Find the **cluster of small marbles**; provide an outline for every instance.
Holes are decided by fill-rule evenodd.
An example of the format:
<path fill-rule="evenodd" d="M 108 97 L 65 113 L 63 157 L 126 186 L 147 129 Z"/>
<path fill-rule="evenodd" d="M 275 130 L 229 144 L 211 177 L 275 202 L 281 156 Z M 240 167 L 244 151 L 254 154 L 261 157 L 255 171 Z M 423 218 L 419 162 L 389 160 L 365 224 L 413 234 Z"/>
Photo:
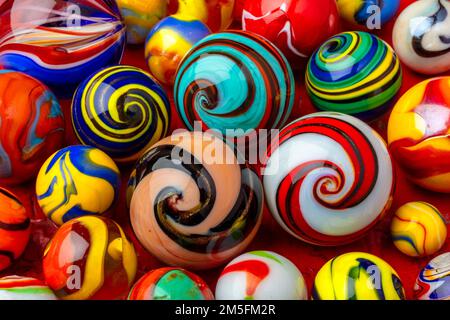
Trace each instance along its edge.
<path fill-rule="evenodd" d="M 166 136 L 170 125 L 170 106 L 168 98 L 163 89 L 152 77 L 145 72 L 137 68 L 129 66 L 114 66 L 99 71 L 88 78 L 82 83 L 76 92 L 72 104 L 72 121 L 74 130 L 80 141 L 87 145 L 94 146 L 105 152 L 118 162 L 128 162 L 135 161 L 144 150 Z"/>
<path fill-rule="evenodd" d="M 199 132 L 185 132 L 170 136 L 153 145 L 139 160 L 132 175 L 130 215 L 131 223 L 136 236 L 144 247 L 162 261 L 170 265 L 199 269 L 212 268 L 237 255 L 251 242 L 260 226 L 263 206 L 263 195 L 262 186 L 258 177 L 246 164 L 240 164 L 232 148 L 220 139 L 210 134 Z"/>
<path fill-rule="evenodd" d="M 93 71 L 106 66 L 120 62 L 124 49 L 126 36 L 120 13 L 115 1 L 103 0 L 86 0 L 74 2 L 65 0 L 59 0 L 42 2 L 18 0 L 5 0 L 0 5 L 0 69 L 11 69 L 21 71 L 41 81 L 53 89 L 60 96 L 70 96 L 79 84 Z"/>
<path fill-rule="evenodd" d="M 206 283 L 198 276 L 186 270 L 178 268 L 171 268 L 167 267 L 150 271 L 135 283 L 128 296 L 128 300 L 213 300 L 214 298 L 213 294 Z"/>
<path fill-rule="evenodd" d="M 277 222 L 294 237 L 315 245 L 335 246 L 361 239 L 389 210 L 395 183 L 390 157 L 383 139 L 370 127 L 351 115 L 370 121 L 387 111 L 401 86 L 402 72 L 396 53 L 380 38 L 365 32 L 339 32 L 338 15 L 355 25 L 386 24 L 396 13 L 400 1 L 296 0 L 151 0 L 101 0 L 58 0 L 38 5 L 26 0 L 4 0 L 0 5 L 0 70 L 0 86 L 0 184 L 19 184 L 36 177 L 37 202 L 46 216 L 59 227 L 43 254 L 44 281 L 18 276 L 0 278 L 0 299 L 55 299 L 214 300 L 213 293 L 202 278 L 182 268 L 205 269 L 218 266 L 234 258 L 223 270 L 216 287 L 216 299 L 308 299 L 304 276 L 291 261 L 271 251 L 254 251 L 238 256 L 253 239 L 261 224 L 264 198 Z M 446 145 L 450 77 L 441 77 L 421 83 L 400 99 L 390 119 L 388 137 L 392 154 L 414 182 L 434 191 L 449 192 L 450 170 Z M 383 260 L 368 253 L 351 252 L 332 259 L 318 271 L 312 292 L 312 299 L 405 299 L 402 283 L 394 269 Z M 424 0 L 408 7 L 398 19 L 392 36 L 400 57 L 412 70 L 432 74 L 449 70 L 448 16 L 450 4 L 443 0 Z M 186 127 L 193 131 L 195 121 L 203 121 L 202 131 L 212 129 L 227 136 L 239 138 L 249 130 L 280 128 L 286 123 L 295 104 L 295 81 L 291 66 L 298 68 L 311 56 L 306 71 L 306 87 L 312 101 L 320 110 L 337 111 L 307 115 L 284 127 L 267 151 L 263 189 L 259 177 L 227 141 L 203 132 L 178 133 L 166 138 L 172 119 L 169 99 L 160 83 L 174 85 L 174 105 Z M 394 245 L 406 255 L 423 257 L 439 252 L 447 238 L 445 220 L 432 205 L 416 201 L 397 209 L 391 227 Z M 0 271 L 7 270 L 23 254 L 32 230 L 30 215 L 15 194 L 0 188 Z M 137 270 L 137 253 L 120 225 L 105 216 L 117 200 L 120 188 L 120 172 L 115 162 L 127 163 L 138 159 L 127 187 L 131 227 L 142 246 L 163 262 L 173 266 L 151 270 L 133 285 Z M 415 295 L 418 299 L 449 299 L 449 252 L 434 259 L 422 270 L 416 282 Z M 82 145 L 64 147 L 64 121 L 58 100 L 39 80 L 57 90 L 58 96 L 70 96 L 78 85 L 72 104 L 72 125 Z M 145 43 L 147 62 L 153 77 L 136 67 L 119 65 L 125 44 L 125 24 L 129 44 Z M 235 15 L 241 16 L 244 31 L 225 31 Z"/>
<path fill-rule="evenodd" d="M 432 255 L 441 249 L 447 238 L 447 227 L 444 219 L 436 207 L 424 202 L 411 202 L 402 206 L 396 211 L 391 224 L 391 232 L 394 244 L 399 250 L 407 255 L 414 257 L 422 257 Z"/>
<path fill-rule="evenodd" d="M 253 0 L 244 2 L 242 17 L 242 26 L 244 30 L 256 33 L 264 37 L 275 44 L 286 56 L 294 67 L 300 67 L 306 60 L 325 40 L 339 32 L 339 15 L 336 0 Z"/>
<path fill-rule="evenodd" d="M 393 31 L 393 41 L 394 47 L 402 61 L 413 70 L 425 74 L 437 74 L 450 70 L 450 7 L 450 2 L 447 0 L 425 0 L 414 2 L 401 13 L 395 24 Z"/>
<path fill-rule="evenodd" d="M 221 300 L 304 300 L 308 299 L 306 285 L 302 274 L 294 264 L 284 257 L 276 253 L 268 251 L 253 251 L 241 255 L 233 260 L 225 267 L 220 276 L 216 288 L 216 299 Z"/>
<path fill-rule="evenodd" d="M 23 73 L 9 70 L 0 70 L 0 184 L 21 184 L 35 177 L 43 162 L 55 151 L 63 146 L 65 130 L 63 114 L 57 99 L 47 87 L 37 80 Z"/>
<path fill-rule="evenodd" d="M 308 64 L 306 75 L 306 84 L 309 95 L 314 105 L 322 110 L 340 112 L 356 116 L 366 120 L 371 120 L 381 115 L 391 106 L 391 102 L 401 87 L 402 81 L 402 73 L 400 62 L 392 48 L 385 42 L 376 36 L 366 32 L 344 32 L 329 39 L 314 53 Z"/>
<path fill-rule="evenodd" d="M 379 135 L 365 123 L 353 117 L 344 114 L 323 112 L 309 115 L 295 121 L 283 128 L 275 142 L 267 151 L 267 161 L 264 174 L 264 188 L 269 209 L 276 220 L 285 230 L 298 239 L 317 245 L 338 245 L 351 242 L 361 237 L 383 217 L 391 205 L 394 182 L 392 163 L 385 143 Z"/>
<path fill-rule="evenodd" d="M 97 215 L 106 212 L 118 198 L 120 183 L 120 175 L 118 167 L 110 157 L 102 151 L 90 146 L 73 145 L 59 150 L 47 159 L 38 174 L 36 182 L 36 194 L 39 205 L 47 217 L 58 225 L 62 224 L 74 218 L 87 215 Z"/>
<path fill-rule="evenodd" d="M 59 298 L 68 300 L 107 299 L 114 299 L 123 298 L 129 291 L 135 277 L 137 269 L 137 258 L 133 245 L 127 238 L 121 227 L 113 221 L 105 217 L 89 216 L 84 216 L 72 220 L 61 226 L 47 246 L 43 259 L 43 272 L 46 282 Z"/>
<path fill-rule="evenodd" d="M 259 36 L 240 31 L 229 31 L 211 35 L 200 41 L 187 55 L 178 70 L 174 90 L 174 101 L 183 122 L 189 130 L 194 130 L 196 121 L 201 121 L 203 130 L 213 129 L 225 136 L 235 138 L 248 134 L 249 130 L 279 128 L 286 122 L 293 108 L 295 93 L 295 80 L 289 64 L 281 52 L 271 43 Z M 221 71 L 215 73 L 210 71 L 215 68 Z"/>

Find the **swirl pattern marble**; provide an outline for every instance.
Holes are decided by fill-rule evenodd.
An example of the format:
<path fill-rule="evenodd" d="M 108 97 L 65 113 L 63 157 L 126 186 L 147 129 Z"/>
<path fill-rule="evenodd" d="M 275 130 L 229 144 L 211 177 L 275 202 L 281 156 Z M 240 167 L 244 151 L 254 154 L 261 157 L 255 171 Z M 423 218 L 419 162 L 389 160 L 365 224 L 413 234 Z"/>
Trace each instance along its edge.
<path fill-rule="evenodd" d="M 250 130 L 263 128 L 267 129 L 279 128 L 285 123 L 293 108 L 295 96 L 295 80 L 289 64 L 281 52 L 273 45 L 262 37 L 253 34 L 240 31 L 229 31 L 211 35 L 200 41 L 188 54 L 183 61 L 178 71 L 174 88 L 174 101 L 184 123 L 189 130 L 194 130 L 194 121 L 202 121 L 202 130 L 213 129 L 228 137 L 241 137 L 246 135 Z M 221 71 L 211 73 L 211 67 Z"/>
<path fill-rule="evenodd" d="M 0 68 L 11 69 L 24 72 L 41 81 L 53 89 L 58 96 L 68 97 L 72 96 L 76 86 L 94 71 L 106 66 L 119 63 L 122 57 L 125 43 L 126 34 L 120 13 L 115 1 L 111 0 L 59 0 L 51 1 L 5 0 L 0 5 Z"/>
<path fill-rule="evenodd" d="M 411 181 L 422 187 L 432 191 L 450 193 L 450 153 L 448 145 L 448 136 L 450 132 L 450 76 L 425 80 L 417 84 L 405 93 L 398 101 L 391 113 L 388 124 L 388 130 L 387 134 L 390 152 L 400 166 L 405 172 Z"/>
<path fill-rule="evenodd" d="M 60 227 L 46 247 L 43 258 L 43 273 L 47 284 L 55 293 L 58 298 L 66 300 L 110 300 L 124 298 L 129 291 L 136 275 L 137 267 L 137 256 L 133 245 L 128 239 L 121 227 L 115 222 L 105 217 L 85 216 L 69 221 Z"/>
<path fill-rule="evenodd" d="M 23 73 L 9 70 L 0 70 L 0 184 L 7 185 L 17 185 L 22 184 L 35 177 L 44 161 L 54 152 L 63 146 L 65 139 L 65 122 L 62 110 L 58 101 L 51 91 L 39 81 Z"/>
<path fill-rule="evenodd" d="M 393 41 L 394 47 L 400 58 L 408 67 L 417 72 L 430 75 L 437 74 L 450 70 L 450 1 L 446 0 L 424 0 L 414 2 L 401 13 L 397 20 L 393 30 Z"/>
<path fill-rule="evenodd" d="M 56 152 L 43 164 L 36 181 L 36 189 L 37 201 L 45 215 L 56 224 L 60 225 L 74 218 L 87 215 L 99 215 L 107 211 L 117 199 L 120 188 L 120 175 L 119 170 L 113 160 L 101 150 L 88 146 L 75 145 L 67 147 Z"/>
<path fill-rule="evenodd" d="M 314 53 L 308 64 L 306 76 L 306 84 L 309 95 L 314 105 L 322 110 L 340 112 L 356 116 L 365 120 L 371 120 L 381 115 L 390 107 L 393 99 L 402 85 L 402 72 L 400 62 L 392 48 L 385 42 L 376 36 L 366 32 L 344 32 L 329 39 Z"/>
<path fill-rule="evenodd" d="M 420 300 L 450 300 L 450 252 L 446 252 L 432 259 L 421 271 L 416 281 L 414 288 L 415 297 Z"/>
<path fill-rule="evenodd" d="M 238 254 L 250 243 L 259 228 L 262 219 L 263 197 L 262 185 L 257 175 L 245 164 L 239 163 L 233 150 L 220 139 L 210 134 L 199 132 L 183 132 L 164 139 L 153 146 L 143 155 L 136 165 L 134 182 L 136 186 L 131 198 L 130 218 L 133 229 L 141 244 L 151 253 L 166 264 L 194 269 L 205 269 L 217 266 Z"/>
<path fill-rule="evenodd" d="M 282 227 L 293 236 L 308 243 L 326 246 L 346 244 L 360 238 L 380 220 L 384 217 L 391 204 L 394 185 L 393 167 L 385 142 L 371 127 L 356 118 L 344 114 L 323 112 L 311 114 L 293 122 L 282 129 L 276 143 L 270 147 L 267 153 L 268 159 L 264 172 L 263 182 L 268 206 L 273 216 Z"/>
<path fill-rule="evenodd" d="M 131 66 L 117 66 L 104 69 L 92 75 L 83 82 L 75 93 L 72 105 L 72 123 L 76 134 L 82 143 L 98 148 L 108 154 L 115 160 L 121 162 L 135 161 L 144 150 L 166 136 L 169 129 L 171 116 L 169 100 L 163 88 L 148 74 L 142 70 Z"/>

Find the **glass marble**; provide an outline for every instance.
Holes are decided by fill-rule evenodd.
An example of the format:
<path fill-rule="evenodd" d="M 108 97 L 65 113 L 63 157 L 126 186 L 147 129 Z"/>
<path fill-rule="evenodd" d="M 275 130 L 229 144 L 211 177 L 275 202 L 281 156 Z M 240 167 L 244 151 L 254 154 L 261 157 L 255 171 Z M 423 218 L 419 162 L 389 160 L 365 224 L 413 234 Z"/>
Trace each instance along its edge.
<path fill-rule="evenodd" d="M 240 31 L 229 31 L 211 35 L 200 41 L 188 54 L 183 61 L 178 71 L 174 88 L 174 103 L 186 127 L 190 130 L 194 130 L 196 121 L 201 121 L 202 130 L 212 129 L 229 138 L 241 138 L 247 136 L 256 129 L 265 129 L 280 128 L 287 120 L 293 108 L 295 96 L 295 80 L 289 64 L 281 52 L 272 44 L 260 36 Z"/>
<path fill-rule="evenodd" d="M 380 29 L 397 14 L 400 4 L 400 0 L 336 0 L 340 15 L 343 19 L 352 24 L 358 26 L 362 26 L 363 28 L 371 30 L 376 29 Z"/>
<path fill-rule="evenodd" d="M 414 296 L 419 300 L 450 300 L 450 252 L 446 252 L 432 259 L 420 272 L 414 287 Z"/>
<path fill-rule="evenodd" d="M 260 225 L 262 217 L 263 199 L 262 185 L 257 175 L 244 163 L 239 162 L 233 149 L 219 138 L 207 133 L 186 131 L 177 133 L 156 143 L 140 159 L 131 178 L 129 194 L 131 194 L 130 219 L 135 234 L 142 245 L 157 258 L 169 265 L 193 269 L 205 269 L 217 266 L 232 258 L 244 250 L 254 237 Z"/>
<path fill-rule="evenodd" d="M 126 36 L 120 13 L 115 1 L 107 0 L 58 0 L 46 1 L 24 0 L 7 0 L 0 3 L 0 68 L 11 69 L 24 72 L 38 79 L 53 89 L 58 96 L 70 97 L 78 84 L 93 72 L 103 67 L 120 62 L 124 48 Z"/>
<path fill-rule="evenodd" d="M 177 15 L 184 17 L 188 17 L 198 19 L 207 25 L 212 32 L 218 32 L 227 29 L 231 24 L 233 20 L 233 13 L 235 0 L 178 0 L 178 8 Z"/>
<path fill-rule="evenodd" d="M 39 81 L 23 73 L 7 70 L 0 70 L 0 184 L 17 185 L 25 182 L 35 177 L 44 161 L 55 151 L 62 147 L 65 139 L 65 123 L 62 111 L 58 101 L 51 91 Z"/>
<path fill-rule="evenodd" d="M 306 76 L 306 85 L 308 93 L 314 105 L 321 110 L 340 112 L 356 116 L 364 120 L 372 120 L 380 116 L 390 108 L 394 99 L 402 84 L 402 72 L 400 62 L 392 48 L 385 42 L 374 35 L 364 32 L 346 32 L 335 36 L 326 41 L 313 55 L 308 64 Z"/>
<path fill-rule="evenodd" d="M 124 298 L 129 291 L 135 277 L 137 266 L 137 259 L 134 247 L 118 224 L 108 218 L 93 216 L 85 216 L 69 221 L 60 227 L 45 249 L 43 260 L 43 272 L 46 282 L 59 298 L 66 300 L 108 300 Z"/>
<path fill-rule="evenodd" d="M 146 37 L 154 25 L 167 15 L 168 0 L 116 0 L 127 28 L 127 43 L 132 44 L 141 44 L 145 42 Z"/>
<path fill-rule="evenodd" d="M 0 272 L 11 266 L 21 255 L 24 251 L 29 241 L 31 230 L 30 214 L 26 210 L 21 202 L 16 195 L 5 189 L 0 188 Z"/>
<path fill-rule="evenodd" d="M 269 251 L 255 251 L 243 254 L 231 261 L 223 270 L 218 280 L 216 288 L 216 300 L 307 300 L 308 297 L 306 285 L 302 274 L 296 266 L 290 261 L 284 257 L 276 253 Z"/>
<path fill-rule="evenodd" d="M 214 300 L 213 294 L 207 284 L 198 276 L 184 269 L 167 267 L 150 271 L 137 281 L 131 290 L 128 296 L 128 300 Z"/>
<path fill-rule="evenodd" d="M 368 125 L 354 117 L 338 113 L 323 112 L 308 115 L 297 120 L 284 127 L 267 151 L 267 161 L 263 174 L 263 181 L 268 207 L 275 219 L 289 234 L 308 243 L 324 246 L 342 245 L 356 240 L 362 237 L 384 217 L 391 204 L 394 187 L 394 177 L 391 159 L 383 139 Z"/>
<path fill-rule="evenodd" d="M 401 60 L 405 64 L 414 71 L 424 74 L 432 75 L 441 73 L 450 70 L 450 2 L 447 0 L 424 0 L 414 2 L 401 13 L 396 22 L 393 31 L 393 45 Z"/>
<path fill-rule="evenodd" d="M 402 283 L 396 271 L 386 262 L 380 258 L 371 254 L 360 252 L 353 252 L 340 255 L 330 260 L 320 269 L 315 278 L 312 293 L 312 300 L 405 300 L 405 295 Z"/>
<path fill-rule="evenodd" d="M 339 23 L 339 14 L 335 0 L 253 0 L 244 2 L 242 20 L 242 26 L 244 30 L 256 33 L 264 37 L 276 45 L 285 55 L 289 60 L 293 67 L 301 67 L 306 63 L 307 59 L 325 40 L 339 32 L 340 28 Z"/>
<path fill-rule="evenodd" d="M 88 78 L 80 85 L 75 94 L 72 104 L 72 122 L 76 135 L 83 144 L 93 146 L 105 152 L 115 160 L 122 163 L 135 161 L 147 148 L 166 136 L 169 129 L 171 116 L 169 100 L 163 88 L 148 74 L 142 70 L 131 66 L 114 66 L 99 71 Z"/>
<path fill-rule="evenodd" d="M 55 152 L 43 165 L 36 180 L 36 193 L 38 203 L 44 213 L 50 220 L 59 225 L 78 217 L 88 215 L 99 215 L 105 213 L 114 203 L 118 197 L 120 186 L 120 173 L 118 167 L 110 157 L 102 151 L 90 146 L 73 145 Z"/>
<path fill-rule="evenodd" d="M 6 277 L 0 278 L 0 300 L 4 301 L 5 300 L 57 300 L 57 298 L 51 289 L 43 282 L 34 278 L 17 276 L 8 276 Z"/>
<path fill-rule="evenodd" d="M 172 15 L 160 21 L 150 32 L 147 37 L 145 47 L 145 55 L 150 71 L 155 78 L 162 83 L 168 85 L 173 85 L 177 70 L 182 60 L 188 51 L 199 41 L 211 33 L 209 28 L 199 20 L 195 18 L 178 15 Z"/>
<path fill-rule="evenodd" d="M 388 140 L 390 152 L 400 166 L 412 181 L 422 187 L 433 191 L 450 193 L 450 152 L 448 146 L 448 137 L 450 130 L 450 124 L 447 119 L 450 115 L 450 77 L 441 77 L 423 81 L 410 89 L 399 99 L 390 116 L 388 124 Z"/>
<path fill-rule="evenodd" d="M 412 257 L 423 257 L 431 255 L 439 251 L 444 244 L 447 238 L 447 226 L 444 218 L 436 208 L 430 204 L 423 202 L 418 201 L 407 203 L 403 205 L 396 211 L 391 224 L 391 232 L 394 245 L 403 253 Z"/>

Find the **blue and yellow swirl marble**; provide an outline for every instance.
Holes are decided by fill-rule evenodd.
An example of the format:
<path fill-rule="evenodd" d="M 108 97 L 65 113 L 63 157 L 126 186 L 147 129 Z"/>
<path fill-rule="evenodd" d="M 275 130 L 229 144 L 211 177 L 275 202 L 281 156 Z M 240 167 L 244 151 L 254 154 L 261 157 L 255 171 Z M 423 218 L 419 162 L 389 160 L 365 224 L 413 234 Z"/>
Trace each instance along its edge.
<path fill-rule="evenodd" d="M 129 66 L 114 66 L 100 71 L 85 80 L 76 91 L 72 105 L 72 121 L 74 129 L 80 141 L 84 144 L 93 146 L 103 151 L 119 162 L 127 162 L 136 160 L 145 149 L 163 138 L 167 135 L 170 123 L 170 104 L 166 94 L 161 86 L 148 74 L 140 69 Z"/>
<path fill-rule="evenodd" d="M 117 198 L 120 186 L 120 175 L 119 170 L 113 160 L 101 150 L 88 146 L 75 145 L 67 147 L 56 152 L 46 161 L 39 172 L 36 183 L 36 191 L 38 203 L 48 218 L 59 225 L 80 216 L 101 214 L 108 210 Z"/>

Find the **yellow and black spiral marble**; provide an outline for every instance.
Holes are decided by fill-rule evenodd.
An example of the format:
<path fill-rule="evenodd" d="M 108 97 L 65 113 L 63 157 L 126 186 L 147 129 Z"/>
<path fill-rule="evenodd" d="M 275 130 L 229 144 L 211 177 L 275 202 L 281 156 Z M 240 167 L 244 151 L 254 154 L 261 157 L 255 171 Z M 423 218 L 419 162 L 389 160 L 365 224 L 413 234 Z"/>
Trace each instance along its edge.
<path fill-rule="evenodd" d="M 82 83 L 75 94 L 72 106 L 72 121 L 76 134 L 82 143 L 93 146 L 104 151 L 114 159 L 118 161 L 127 162 L 137 159 L 146 148 L 166 136 L 170 122 L 170 104 L 166 94 L 161 86 L 147 73 L 137 68 L 129 66 L 114 66 L 100 71 L 96 73 Z"/>

